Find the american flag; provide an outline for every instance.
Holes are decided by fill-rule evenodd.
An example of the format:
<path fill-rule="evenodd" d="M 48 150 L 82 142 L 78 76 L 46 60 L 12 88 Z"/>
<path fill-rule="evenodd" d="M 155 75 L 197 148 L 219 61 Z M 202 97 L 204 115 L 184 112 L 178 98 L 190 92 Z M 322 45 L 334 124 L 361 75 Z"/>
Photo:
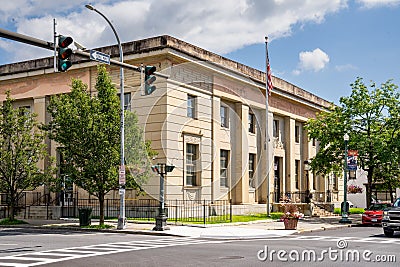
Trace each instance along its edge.
<path fill-rule="evenodd" d="M 267 66 L 267 84 L 268 94 L 271 95 L 271 92 L 273 88 L 272 79 L 270 65 L 268 61 Z"/>
<path fill-rule="evenodd" d="M 271 91 L 273 90 L 272 78 L 270 65 L 269 60 L 268 52 L 267 41 L 266 43 L 266 69 L 267 67 L 266 76 L 266 85 L 268 93 L 268 95 L 271 95 Z M 265 39 L 267 40 L 267 38 Z"/>

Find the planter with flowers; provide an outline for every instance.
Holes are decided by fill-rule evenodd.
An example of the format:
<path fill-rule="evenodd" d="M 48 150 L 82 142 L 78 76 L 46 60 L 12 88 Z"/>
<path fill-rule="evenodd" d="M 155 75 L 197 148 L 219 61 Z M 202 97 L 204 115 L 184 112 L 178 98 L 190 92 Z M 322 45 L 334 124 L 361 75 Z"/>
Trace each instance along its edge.
<path fill-rule="evenodd" d="M 284 213 L 281 218 L 281 221 L 283 221 L 285 226 L 285 229 L 289 230 L 293 230 L 297 229 L 298 220 L 304 216 L 304 214 L 303 214 L 298 211 L 298 207 L 294 204 L 293 203 L 289 203 L 287 204 L 282 204 L 282 205 L 284 208 Z"/>

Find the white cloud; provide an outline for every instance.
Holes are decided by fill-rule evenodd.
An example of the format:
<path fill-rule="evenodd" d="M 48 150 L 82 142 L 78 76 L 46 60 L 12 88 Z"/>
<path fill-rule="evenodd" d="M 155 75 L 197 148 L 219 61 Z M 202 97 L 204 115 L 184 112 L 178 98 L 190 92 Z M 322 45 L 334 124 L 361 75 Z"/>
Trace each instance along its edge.
<path fill-rule="evenodd" d="M 357 0 L 357 2 L 361 4 L 363 8 L 372 8 L 384 6 L 396 6 L 400 4 L 400 0 Z"/>
<path fill-rule="evenodd" d="M 299 53 L 299 61 L 298 68 L 292 72 L 295 75 L 299 75 L 301 72 L 306 71 L 312 71 L 316 72 L 320 71 L 326 67 L 330 60 L 328 55 L 323 51 L 319 48 L 317 48 L 312 51 L 304 51 Z"/>
<path fill-rule="evenodd" d="M 335 69 L 340 72 L 351 71 L 351 70 L 355 70 L 359 69 L 355 66 L 351 64 L 346 64 L 344 65 L 339 65 L 335 66 Z"/>
<path fill-rule="evenodd" d="M 217 53 L 227 53 L 248 45 L 264 42 L 264 36 L 268 35 L 270 41 L 281 37 L 290 35 L 293 25 L 311 22 L 321 23 L 327 14 L 333 13 L 347 7 L 347 0 L 320 0 L 316 1 L 302 0 L 238 0 L 233 4 L 231 0 L 206 0 L 200 1 L 166 0 L 162 1 L 152 0 L 98 0 L 94 6 L 110 19 L 123 42 L 164 34 L 171 35 Z M 87 10 L 84 6 L 89 1 L 81 0 L 70 0 L 63 8 L 62 13 L 58 2 L 53 0 L 32 1 L 28 0 L 7 1 L 7 5 L 0 6 L 0 27 L 12 29 L 25 34 L 52 41 L 52 18 L 56 18 L 58 33 L 71 34 L 75 40 L 90 48 L 116 43 L 114 35 L 104 19 L 97 13 Z M 24 57 L 16 53 L 14 58 L 20 61 Z"/>

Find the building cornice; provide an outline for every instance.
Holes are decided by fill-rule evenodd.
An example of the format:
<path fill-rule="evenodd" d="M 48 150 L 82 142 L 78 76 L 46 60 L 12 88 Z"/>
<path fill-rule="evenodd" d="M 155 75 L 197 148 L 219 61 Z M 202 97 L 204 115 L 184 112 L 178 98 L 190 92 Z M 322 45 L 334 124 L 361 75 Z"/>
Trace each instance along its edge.
<path fill-rule="evenodd" d="M 261 89 L 265 88 L 265 81 L 266 77 L 265 72 L 261 71 L 224 57 L 168 35 L 154 37 L 123 43 L 122 45 L 124 56 L 133 55 L 137 55 L 162 50 L 166 48 L 170 48 L 200 61 L 204 61 L 236 73 L 249 79 L 256 83 Z M 42 74 L 48 73 L 53 67 L 53 56 L 44 58 L 8 64 L 0 66 L 0 81 L 2 76 L 14 76 L 19 73 L 34 72 Z M 328 108 L 332 103 L 321 98 L 294 85 L 280 78 L 273 76 L 273 80 L 274 88 L 279 94 L 283 93 L 324 108 Z M 112 46 L 100 47 L 94 49 L 104 53 L 109 54 L 112 58 L 119 57 L 119 50 L 117 44 Z M 91 60 L 74 54 L 71 58 L 74 65 L 92 61 Z"/>

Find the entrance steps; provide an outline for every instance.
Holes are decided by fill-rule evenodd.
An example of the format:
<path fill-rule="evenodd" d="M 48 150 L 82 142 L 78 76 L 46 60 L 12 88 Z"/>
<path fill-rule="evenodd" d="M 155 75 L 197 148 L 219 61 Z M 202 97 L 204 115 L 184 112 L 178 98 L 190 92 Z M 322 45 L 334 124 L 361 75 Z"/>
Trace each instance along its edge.
<path fill-rule="evenodd" d="M 53 211 L 52 207 L 42 206 L 27 206 L 27 207 L 19 212 L 18 212 L 16 217 L 19 219 L 51 219 L 53 216 Z"/>
<path fill-rule="evenodd" d="M 334 216 L 337 215 L 332 212 L 326 209 L 318 205 L 313 205 L 312 214 L 313 217 L 319 217 L 330 216 Z"/>

